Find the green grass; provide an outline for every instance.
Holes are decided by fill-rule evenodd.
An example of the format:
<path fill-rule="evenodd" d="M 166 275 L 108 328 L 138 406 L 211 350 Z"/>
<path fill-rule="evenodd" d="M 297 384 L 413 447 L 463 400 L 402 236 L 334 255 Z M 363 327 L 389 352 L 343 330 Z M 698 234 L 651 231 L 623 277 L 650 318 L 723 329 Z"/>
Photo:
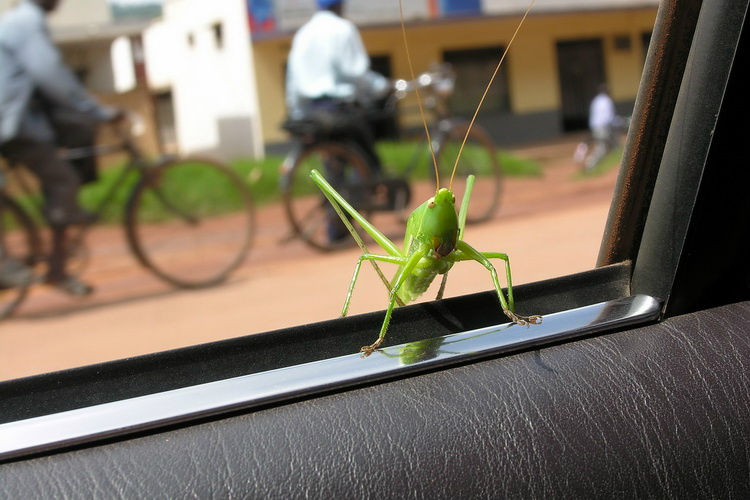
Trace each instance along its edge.
<path fill-rule="evenodd" d="M 173 198 L 202 213 L 224 213 L 234 210 L 240 205 L 239 200 L 223 192 L 226 188 L 218 177 L 199 177 L 197 171 L 184 170 L 178 175 L 170 176 L 168 186 Z M 283 160 L 283 156 L 269 155 L 262 160 L 240 159 L 234 161 L 229 165 L 249 184 L 256 206 L 276 201 L 280 198 L 279 168 Z M 400 142 L 379 142 L 377 150 L 388 172 L 394 174 L 405 172 L 416 158 L 419 163 L 413 172 L 414 177 L 427 178 L 432 167 L 429 153 L 425 151 L 421 158 L 415 154 L 418 143 Z M 95 211 L 111 186 L 118 180 L 126 164 L 120 163 L 100 169 L 99 180 L 82 188 L 79 199 L 84 208 Z M 131 191 L 137 180 L 137 174 L 131 171 L 102 216 L 102 222 L 116 223 L 122 220 L 125 207 Z M 504 152 L 498 153 L 503 174 L 510 176 L 540 176 L 543 168 L 536 162 Z M 480 172 L 486 169 L 489 163 L 483 151 L 468 144 L 463 153 L 463 159 Z M 167 216 L 155 198 L 147 197 L 144 217 L 155 221 L 162 220 Z M 455 157 L 455 151 L 447 151 L 441 162 L 441 172 L 450 171 Z M 28 206 L 34 201 L 30 199 L 20 199 L 21 204 Z M 219 200 L 210 207 L 206 205 L 206 199 Z"/>
<path fill-rule="evenodd" d="M 254 201 L 257 205 L 261 205 L 278 200 L 280 197 L 280 187 L 279 172 L 280 166 L 283 160 L 283 156 L 275 155 L 267 155 L 263 160 L 243 159 L 239 159 L 232 162 L 231 166 L 242 178 L 247 180 L 250 186 Z"/>
<path fill-rule="evenodd" d="M 79 193 L 79 201 L 82 207 L 90 211 L 94 211 L 99 205 L 109 189 L 119 178 L 122 172 L 125 167 L 125 163 L 120 163 L 100 170 L 98 181 L 84 186 Z M 136 172 L 131 172 L 127 177 L 122 185 L 116 191 L 113 198 L 102 215 L 102 221 L 112 223 L 117 222 L 122 220 L 125 207 L 129 197 L 130 193 L 138 178 Z"/>
<path fill-rule="evenodd" d="M 433 169 L 430 154 L 421 143 L 411 142 L 398 142 L 384 141 L 377 144 L 377 151 L 383 163 L 390 172 L 404 173 L 415 161 L 417 165 L 412 176 L 419 178 L 428 178 L 428 169 Z M 497 157 L 504 175 L 516 177 L 533 177 L 542 175 L 542 168 L 539 163 L 529 159 L 519 157 L 504 151 L 499 151 Z M 467 143 L 462 153 L 462 162 L 469 164 L 480 172 L 489 170 L 489 159 L 483 149 Z M 440 159 L 440 167 L 441 173 L 451 171 L 458 149 L 458 145 L 450 144 L 445 150 Z"/>

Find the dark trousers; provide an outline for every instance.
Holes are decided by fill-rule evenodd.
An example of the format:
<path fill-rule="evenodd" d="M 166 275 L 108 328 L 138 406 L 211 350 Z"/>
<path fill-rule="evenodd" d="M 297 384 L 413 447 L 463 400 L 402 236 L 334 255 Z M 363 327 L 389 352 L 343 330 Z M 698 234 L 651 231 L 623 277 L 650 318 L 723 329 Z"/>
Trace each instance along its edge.
<path fill-rule="evenodd" d="M 371 126 L 364 111 L 357 107 L 333 98 L 323 97 L 309 101 L 307 114 L 313 118 L 320 118 L 321 123 L 327 123 L 331 128 L 331 139 L 338 140 L 348 140 L 354 143 L 360 150 L 373 173 L 378 174 L 381 169 L 380 161 L 375 150 L 375 137 Z"/>
<path fill-rule="evenodd" d="M 0 145 L 0 152 L 11 164 L 21 164 L 33 172 L 40 182 L 45 203 L 44 214 L 52 229 L 52 246 L 47 279 L 51 281 L 61 280 L 66 274 L 66 229 L 68 225 L 81 221 L 83 213 L 77 202 L 77 194 L 82 182 L 89 182 L 96 179 L 96 158 L 92 157 L 70 162 L 61 159 L 58 153 L 58 147 L 75 148 L 92 146 L 95 140 L 96 124 L 88 117 L 75 113 L 66 111 L 50 113 L 50 120 L 56 135 L 54 143 L 28 137 L 15 138 Z"/>
<path fill-rule="evenodd" d="M 36 175 L 40 182 L 45 203 L 44 214 L 49 224 L 55 226 L 67 224 L 71 216 L 78 208 L 76 196 L 80 185 L 80 178 L 72 165 L 60 159 L 56 147 L 52 144 L 29 139 L 18 138 L 3 144 L 0 151 L 9 162 L 23 165 Z"/>
<path fill-rule="evenodd" d="M 51 226 L 64 226 L 74 222 L 79 218 L 80 212 L 77 201 L 77 193 L 82 182 L 89 182 L 96 179 L 96 159 L 92 157 L 69 162 L 59 158 L 58 147 L 74 148 L 92 146 L 94 142 L 96 126 L 90 118 L 68 111 L 49 114 L 56 135 L 54 143 L 29 137 L 18 137 L 0 145 L 0 152 L 11 164 L 22 164 L 35 174 L 40 182 L 45 203 L 44 215 Z"/>
<path fill-rule="evenodd" d="M 363 111 L 356 107 L 333 98 L 323 97 L 309 101 L 307 105 L 306 115 L 320 124 L 322 133 L 327 139 L 335 141 L 349 141 L 355 144 L 362 154 L 371 172 L 376 176 L 380 174 L 382 169 L 379 158 L 375 150 L 375 139 L 372 127 Z M 349 233 L 348 229 L 332 206 L 328 204 L 326 209 L 327 219 L 326 233 L 330 242 L 337 242 L 347 237 Z M 330 165 L 326 164 L 326 175 L 329 181 L 335 186 L 347 181 L 344 177 L 346 174 L 351 175 L 356 172 L 344 172 L 336 164 Z M 356 208 L 356 200 L 350 200 Z"/>

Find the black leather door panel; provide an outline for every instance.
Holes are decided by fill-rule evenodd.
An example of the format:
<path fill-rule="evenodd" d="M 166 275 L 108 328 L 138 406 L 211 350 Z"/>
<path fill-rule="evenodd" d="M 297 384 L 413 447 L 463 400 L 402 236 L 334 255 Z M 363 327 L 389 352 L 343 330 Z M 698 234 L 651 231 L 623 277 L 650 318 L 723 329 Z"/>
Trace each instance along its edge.
<path fill-rule="evenodd" d="M 593 496 L 747 497 L 750 474 L 750 301 L 669 319 L 663 323 L 385 383 L 138 438 L 0 466 L 0 491 L 9 498 L 94 496 L 99 497 L 296 497 L 305 496 L 422 497 Z"/>

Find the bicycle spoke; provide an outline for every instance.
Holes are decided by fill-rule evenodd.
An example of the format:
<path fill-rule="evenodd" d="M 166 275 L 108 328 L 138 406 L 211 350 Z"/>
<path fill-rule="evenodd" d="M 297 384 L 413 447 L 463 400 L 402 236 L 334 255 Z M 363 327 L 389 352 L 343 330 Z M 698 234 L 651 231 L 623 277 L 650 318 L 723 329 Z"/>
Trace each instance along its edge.
<path fill-rule="evenodd" d="M 165 196 L 162 189 L 158 187 L 154 188 L 154 193 L 157 198 L 168 211 L 177 216 L 185 221 L 190 225 L 198 225 L 199 221 L 197 217 L 190 214 L 185 211 L 180 209 Z"/>

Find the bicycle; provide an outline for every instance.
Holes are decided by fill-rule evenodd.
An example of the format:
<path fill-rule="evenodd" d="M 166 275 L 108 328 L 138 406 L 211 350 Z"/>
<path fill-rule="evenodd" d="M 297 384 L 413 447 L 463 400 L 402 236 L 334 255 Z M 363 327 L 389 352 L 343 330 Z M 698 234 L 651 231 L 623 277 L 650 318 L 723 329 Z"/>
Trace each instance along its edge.
<path fill-rule="evenodd" d="M 237 173 L 221 163 L 207 158 L 193 157 L 178 158 L 166 157 L 153 161 L 147 159 L 137 146 L 132 134 L 121 125 L 116 130 L 118 139 L 115 143 L 66 150 L 60 153 L 67 160 L 120 152 L 126 154 L 127 162 L 108 187 L 92 213 L 100 221 L 115 204 L 116 195 L 129 188 L 122 221 L 128 247 L 139 263 L 165 282 L 180 288 L 200 288 L 220 284 L 243 262 L 250 248 L 255 224 L 252 196 L 247 186 Z M 21 286 L 0 285 L 0 318 L 8 316 L 22 303 L 30 285 L 42 281 L 44 273 L 37 269 L 47 261 L 45 242 L 41 234 L 41 198 L 17 165 L 8 165 L 6 171 L 14 189 L 0 183 L 0 259 L 14 259 L 33 269 L 35 278 Z M 89 256 L 83 240 L 96 221 L 69 228 L 68 247 L 68 272 L 79 274 Z"/>
<path fill-rule="evenodd" d="M 385 165 L 376 173 L 368 164 L 358 146 L 346 138 L 346 132 L 340 125 L 325 117 L 315 117 L 309 119 L 285 122 L 284 127 L 293 136 L 294 146 L 281 165 L 281 191 L 287 217 L 293 234 L 317 250 L 328 251 L 343 245 L 330 239 L 326 229 L 330 215 L 329 205 L 309 177 L 310 170 L 317 169 L 323 172 L 336 190 L 367 218 L 373 212 L 395 212 L 403 223 L 420 200 L 426 199 L 435 185 L 435 174 L 425 132 L 421 133 L 408 163 L 402 172 L 387 172 Z M 396 103 L 418 88 L 424 105 L 435 116 L 429 130 L 442 182 L 446 182 L 469 124 L 467 120 L 451 117 L 447 101 L 454 89 L 455 75 L 448 64 L 434 66 L 414 81 L 396 80 L 393 86 L 394 90 L 383 113 L 395 113 Z M 453 183 L 454 192 L 463 193 L 465 178 L 472 173 L 477 178 L 467 223 L 483 222 L 492 217 L 500 203 L 502 176 L 497 153 L 488 133 L 476 123 L 469 134 Z"/>

